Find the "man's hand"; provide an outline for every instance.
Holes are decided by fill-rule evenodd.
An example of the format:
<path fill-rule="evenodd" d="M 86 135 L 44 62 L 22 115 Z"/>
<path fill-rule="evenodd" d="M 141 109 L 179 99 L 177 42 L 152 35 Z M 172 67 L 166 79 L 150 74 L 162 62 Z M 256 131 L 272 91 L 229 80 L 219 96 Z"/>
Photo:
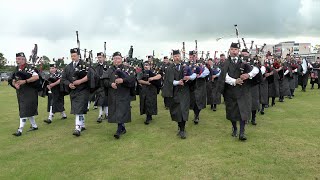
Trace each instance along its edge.
<path fill-rule="evenodd" d="M 241 78 L 237 78 L 239 79 L 236 79 L 236 85 L 242 85 L 243 84 L 243 80 Z"/>
<path fill-rule="evenodd" d="M 70 83 L 69 86 L 70 89 L 75 89 L 76 88 L 74 84 L 72 83 Z"/>
<path fill-rule="evenodd" d="M 154 80 L 153 76 L 152 78 L 151 76 L 148 80 L 149 82 Z"/>
<path fill-rule="evenodd" d="M 15 83 L 17 84 L 21 85 L 20 86 L 26 83 L 26 80 L 19 80 Z"/>
<path fill-rule="evenodd" d="M 52 87 L 51 88 L 51 84 L 47 85 L 47 87 L 50 91 Z"/>
<path fill-rule="evenodd" d="M 245 80 L 249 78 L 250 77 L 249 74 L 245 73 L 247 74 L 243 74 L 240 76 L 241 80 Z"/>
<path fill-rule="evenodd" d="M 270 73 L 265 73 L 265 77 L 269 77 L 270 75 Z"/>
<path fill-rule="evenodd" d="M 115 81 L 116 84 L 122 84 L 123 83 L 123 79 L 121 78 L 117 78 Z"/>
<path fill-rule="evenodd" d="M 15 82 L 14 86 L 16 89 L 20 89 L 20 85 L 16 83 Z"/>
<path fill-rule="evenodd" d="M 146 85 L 151 85 L 151 83 L 147 81 L 146 80 Z"/>
<path fill-rule="evenodd" d="M 73 85 L 76 86 L 82 84 L 81 80 L 77 80 L 73 82 Z"/>
<path fill-rule="evenodd" d="M 185 76 L 183 79 L 183 80 L 188 81 L 190 80 L 190 76 Z"/>
<path fill-rule="evenodd" d="M 216 75 L 212 75 L 211 79 L 213 82 L 216 77 Z"/>
<path fill-rule="evenodd" d="M 117 89 L 117 84 L 116 83 L 112 83 L 111 86 L 113 89 Z"/>
<path fill-rule="evenodd" d="M 178 85 L 184 86 L 184 84 L 183 80 L 180 80 Z"/>

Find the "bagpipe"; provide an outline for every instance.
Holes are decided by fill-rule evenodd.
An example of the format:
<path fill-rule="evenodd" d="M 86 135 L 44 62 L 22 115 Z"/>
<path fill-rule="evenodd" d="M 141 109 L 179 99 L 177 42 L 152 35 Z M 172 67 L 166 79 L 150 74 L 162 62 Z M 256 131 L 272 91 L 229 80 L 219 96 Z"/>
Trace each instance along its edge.
<path fill-rule="evenodd" d="M 154 77 L 158 74 L 152 70 L 145 70 L 143 71 L 142 80 L 147 81 L 148 81 L 149 78 Z M 162 87 L 162 82 L 160 78 L 159 80 L 154 80 L 149 82 L 157 88 L 157 92 L 159 93 L 159 92 Z"/>
<path fill-rule="evenodd" d="M 9 82 L 10 86 L 13 86 L 11 87 L 15 88 L 13 84 L 13 80 L 17 81 L 22 80 L 26 80 L 32 77 L 32 73 L 35 72 L 39 73 L 38 72 L 34 67 L 28 68 L 29 67 L 25 67 L 24 69 L 18 69 L 18 66 L 17 69 L 12 75 L 8 82 Z M 41 83 L 40 79 L 38 80 L 33 82 L 27 83 L 32 87 L 38 89 L 39 92 L 41 89 Z"/>
<path fill-rule="evenodd" d="M 310 76 L 311 80 L 315 81 L 313 80 L 318 79 L 319 72 L 319 68 L 312 68 L 310 72 Z"/>
<path fill-rule="evenodd" d="M 190 68 L 192 73 L 194 73 L 200 76 L 205 69 L 205 67 L 208 67 L 208 65 L 203 62 L 197 62 L 199 63 L 191 64 L 189 66 Z"/>
<path fill-rule="evenodd" d="M 318 78 L 318 71 L 311 71 L 310 76 L 311 80 L 319 79 Z"/>
<path fill-rule="evenodd" d="M 79 63 L 75 68 L 72 78 L 73 78 L 73 81 L 79 80 L 85 77 L 86 76 L 87 76 L 89 70 L 89 66 L 87 66 L 84 62 L 80 61 L 79 62 Z"/>
<path fill-rule="evenodd" d="M 51 90 L 48 89 L 47 86 L 52 83 L 54 83 L 60 79 L 61 79 L 62 75 L 63 74 L 58 71 L 55 73 L 51 73 L 45 78 L 44 79 L 44 80 L 41 87 L 41 91 L 38 93 L 40 97 L 43 97 L 48 96 L 49 93 L 51 93 Z M 59 91 L 64 92 L 63 87 L 61 87 L 65 85 L 62 84 L 57 85 L 59 86 Z"/>

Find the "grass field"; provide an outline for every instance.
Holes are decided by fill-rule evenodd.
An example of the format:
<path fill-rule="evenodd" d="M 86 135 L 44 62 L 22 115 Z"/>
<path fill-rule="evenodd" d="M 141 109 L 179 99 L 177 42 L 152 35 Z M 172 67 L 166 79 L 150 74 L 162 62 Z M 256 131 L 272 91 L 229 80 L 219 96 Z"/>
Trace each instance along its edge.
<path fill-rule="evenodd" d="M 293 100 L 286 99 L 284 104 L 277 102 L 276 107 L 266 109 L 266 115 L 257 115 L 258 126 L 254 127 L 250 125 L 246 130 L 248 141 L 240 142 L 236 139 L 231 137 L 231 126 L 229 121 L 225 120 L 225 111 L 223 105 L 218 106 L 218 112 L 211 112 L 208 107 L 200 115 L 200 124 L 195 126 L 192 121 L 188 121 L 186 129 L 188 137 L 185 141 L 176 137 L 177 125 L 170 120 L 168 111 L 164 109 L 161 96 L 158 100 L 159 113 L 148 127 L 142 123 L 145 117 L 139 115 L 139 100 L 132 102 L 133 123 L 127 124 L 127 132 L 119 141 L 112 138 L 117 125 L 105 123 L 97 124 L 96 119 L 98 114 L 98 110 L 91 110 L 86 117 L 87 130 L 78 138 L 72 135 L 74 127 L 74 116 L 68 114 L 68 120 L 60 120 L 60 114 L 56 114 L 54 122 L 48 126 L 42 121 L 47 118 L 46 107 L 46 99 L 39 97 L 39 115 L 35 118 L 40 129 L 35 132 L 26 132 L 29 126 L 29 121 L 21 138 L 10 135 L 17 130 L 19 124 L 17 102 L 14 90 L 3 83 L 0 87 L 0 109 L 1 113 L 0 124 L 0 179 L 320 179 L 320 125 L 319 121 L 320 101 L 320 89 L 308 90 L 304 93 L 297 89 L 296 96 Z M 69 97 L 65 97 L 67 113 L 71 112 L 70 107 Z M 194 113 L 190 112 L 190 120 Z"/>

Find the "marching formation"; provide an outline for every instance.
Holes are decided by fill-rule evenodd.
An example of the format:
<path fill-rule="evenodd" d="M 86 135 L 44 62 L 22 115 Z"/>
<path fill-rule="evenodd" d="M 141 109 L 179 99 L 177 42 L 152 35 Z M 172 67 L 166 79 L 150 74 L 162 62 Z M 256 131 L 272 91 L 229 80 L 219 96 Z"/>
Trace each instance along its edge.
<path fill-rule="evenodd" d="M 131 101 L 135 101 L 138 94 L 140 103 L 140 115 L 145 115 L 144 125 L 149 125 L 158 113 L 157 96 L 161 94 L 165 108 L 169 111 L 171 120 L 177 122 L 178 131 L 177 136 L 182 139 L 186 138 L 186 124 L 189 119 L 189 110 L 193 111 L 193 124 L 196 125 L 208 119 L 201 119 L 201 113 L 208 105 L 214 118 L 214 111 L 220 110 L 219 105 L 225 103 L 226 119 L 230 120 L 232 129 L 231 133 L 232 137 L 236 137 L 243 141 L 247 140 L 244 127 L 249 124 L 257 126 L 257 113 L 266 114 L 265 109 L 276 105 L 276 98 L 280 102 L 284 102 L 286 97 L 291 100 L 295 95 L 295 90 L 300 85 L 305 92 L 310 74 L 312 90 L 317 83 L 319 89 L 320 81 L 318 76 L 320 69 L 320 62 L 318 58 L 314 65 L 298 56 L 294 57 L 288 54 L 284 60 L 268 52 L 265 59 L 258 56 L 251 56 L 247 48 L 240 50 L 240 43 L 231 43 L 228 55 L 221 54 L 219 58 L 198 58 L 197 50 L 189 51 L 189 62 L 182 57 L 180 50 L 173 50 L 171 59 L 165 56 L 160 64 L 154 63 L 153 56 L 149 56 L 147 61 L 136 65 L 124 58 L 119 51 L 112 54 L 112 63 L 107 63 L 105 51 L 97 53 L 98 64 L 93 64 L 87 59 L 81 59 L 80 48 L 74 48 L 70 50 L 72 62 L 63 69 L 59 69 L 55 64 L 50 64 L 50 74 L 45 77 L 41 76 L 39 70 L 34 66 L 27 63 L 25 54 L 21 52 L 16 54 L 17 66 L 9 83 L 16 91 L 18 101 L 20 122 L 18 129 L 13 135 L 21 136 L 28 118 L 31 124 L 29 131 L 39 130 L 34 117 L 38 114 L 38 96 L 48 96 L 48 118 L 43 121 L 50 125 L 54 120 L 55 113 L 60 113 L 62 119 L 68 119 L 64 106 L 64 96 L 69 95 L 71 104 L 71 114 L 75 114 L 75 127 L 72 135 L 79 137 L 87 128 L 85 122 L 93 120 L 85 118 L 92 100 L 97 107 L 99 113 L 94 121 L 100 123 L 104 120 L 118 125 L 114 137 L 118 139 L 127 132 L 126 123 L 131 122 Z"/>

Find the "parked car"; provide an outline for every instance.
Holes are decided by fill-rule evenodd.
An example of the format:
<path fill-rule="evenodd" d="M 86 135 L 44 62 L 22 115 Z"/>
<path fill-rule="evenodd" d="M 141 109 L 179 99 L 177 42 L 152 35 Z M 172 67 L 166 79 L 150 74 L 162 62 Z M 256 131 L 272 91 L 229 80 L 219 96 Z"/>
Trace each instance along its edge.
<path fill-rule="evenodd" d="M 8 81 L 8 80 L 10 76 L 8 73 L 1 73 L 0 77 L 1 81 Z"/>

